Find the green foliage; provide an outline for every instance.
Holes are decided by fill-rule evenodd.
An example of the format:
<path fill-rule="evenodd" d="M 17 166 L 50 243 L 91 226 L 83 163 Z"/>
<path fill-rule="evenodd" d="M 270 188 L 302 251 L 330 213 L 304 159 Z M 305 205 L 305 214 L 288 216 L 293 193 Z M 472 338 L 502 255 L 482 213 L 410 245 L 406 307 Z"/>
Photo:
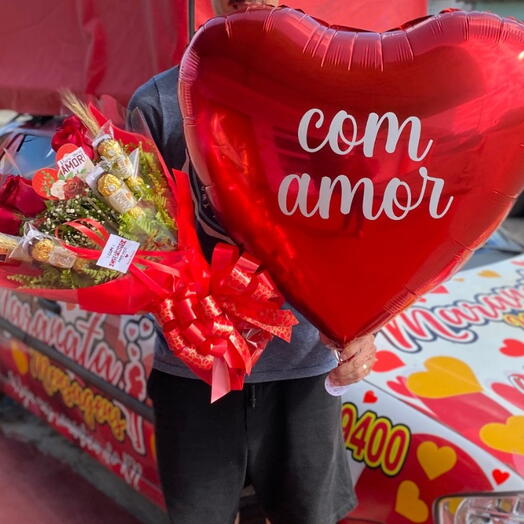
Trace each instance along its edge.
<path fill-rule="evenodd" d="M 102 284 L 121 276 L 120 272 L 97 267 L 96 269 L 88 268 L 78 271 L 70 269 L 61 269 L 48 265 L 41 265 L 42 271 L 39 276 L 22 275 L 21 274 L 8 276 L 9 279 L 18 283 L 23 287 L 38 288 L 77 289 L 94 285 Z"/>
<path fill-rule="evenodd" d="M 57 230 L 65 243 L 76 247 L 93 247 L 92 242 L 86 237 L 74 229 L 68 226 L 63 226 L 66 222 L 82 218 L 91 218 L 103 224 L 111 229 L 116 230 L 119 219 L 118 213 L 96 197 L 90 189 L 86 188 L 85 193 L 69 200 L 50 200 L 46 201 L 46 205 L 47 209 L 35 220 L 35 227 L 44 233 L 54 236 Z"/>
<path fill-rule="evenodd" d="M 140 149 L 139 161 L 140 173 L 145 183 L 146 191 L 143 197 L 144 201 L 151 203 L 153 208 L 158 212 L 157 220 L 161 221 L 169 231 L 176 232 L 176 225 L 173 219 L 169 214 L 167 197 L 169 190 L 166 183 L 165 178 L 154 154 L 146 152 Z"/>
<path fill-rule="evenodd" d="M 110 232 L 140 243 L 143 250 L 168 250 L 176 248 L 177 236 L 176 226 L 168 208 L 169 189 L 161 168 L 154 154 L 145 152 L 140 145 L 139 154 L 139 173 L 140 183 L 133 185 L 132 189 L 143 212 L 140 216 L 129 212 L 122 214 L 118 213 L 103 201 L 87 186 L 82 193 L 68 200 L 46 200 L 46 210 L 34 220 L 34 226 L 42 232 L 54 236 L 57 232 L 66 245 L 100 249 L 87 237 L 73 228 L 64 224 L 70 221 L 85 218 L 90 218 L 102 224 Z M 38 276 L 14 275 L 8 277 L 24 287 L 74 289 L 101 284 L 119 277 L 121 273 L 99 267 L 93 262 L 88 267 L 81 270 L 56 268 L 49 265 L 39 264 L 41 272 Z"/>

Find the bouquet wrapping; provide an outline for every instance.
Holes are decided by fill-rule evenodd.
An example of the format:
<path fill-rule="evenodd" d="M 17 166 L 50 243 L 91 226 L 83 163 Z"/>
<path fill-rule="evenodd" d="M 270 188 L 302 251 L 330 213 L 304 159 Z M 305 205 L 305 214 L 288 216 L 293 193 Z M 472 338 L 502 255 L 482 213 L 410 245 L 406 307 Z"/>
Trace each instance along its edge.
<path fill-rule="evenodd" d="M 143 124 L 135 125 L 132 131 L 116 127 L 93 106 L 86 106 L 68 94 L 65 103 L 76 114 L 66 119 L 53 138 L 52 145 L 56 152 L 56 164 L 32 174 L 32 188 L 21 177 L 9 176 L 0 187 L 0 204 L 21 201 L 31 209 L 9 208 L 8 220 L 0 216 L 0 286 L 52 300 L 74 303 L 86 310 L 110 314 L 154 313 L 161 327 L 170 349 L 199 377 L 211 385 L 211 401 L 216 400 L 231 390 L 240 388 L 273 335 L 289 341 L 296 320 L 291 312 L 280 309 L 283 301 L 270 278 L 250 256 L 240 254 L 235 246 L 218 244 L 209 264 L 203 256 L 196 233 L 189 182 L 186 173 L 169 171 Z"/>

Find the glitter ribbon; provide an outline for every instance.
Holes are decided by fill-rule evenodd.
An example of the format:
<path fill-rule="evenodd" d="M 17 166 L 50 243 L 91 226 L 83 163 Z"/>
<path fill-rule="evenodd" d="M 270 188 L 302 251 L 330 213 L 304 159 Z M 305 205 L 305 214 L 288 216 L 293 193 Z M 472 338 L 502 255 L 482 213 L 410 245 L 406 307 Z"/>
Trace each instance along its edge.
<path fill-rule="evenodd" d="M 247 255 L 240 256 L 236 246 L 218 244 L 214 250 L 210 267 L 204 267 L 200 253 L 188 247 L 172 252 L 138 250 L 129 268 L 129 272 L 152 290 L 151 309 L 159 321 L 169 347 L 194 373 L 212 386 L 211 398 L 212 402 L 234 389 L 242 389 L 245 375 L 249 374 L 269 341 L 275 336 L 290 342 L 293 327 L 298 322 L 291 311 L 279 309 L 284 301 L 267 273 L 259 270 L 259 263 Z M 97 260 L 110 235 L 103 225 L 92 219 L 78 219 L 63 224 L 72 227 L 91 240 L 98 249 L 67 247 L 85 259 Z M 172 276 L 172 288 L 159 285 L 147 270 L 158 271 Z"/>
<path fill-rule="evenodd" d="M 212 385 L 212 402 L 233 389 L 242 389 L 245 374 L 249 374 L 268 342 L 275 336 L 290 342 L 293 327 L 297 322 L 292 312 L 280 309 L 283 300 L 266 272 L 259 271 L 259 264 L 247 255 L 240 256 L 237 247 L 218 243 L 213 253 L 209 278 L 206 286 L 198 285 L 191 281 L 184 283 L 170 296 L 159 303 L 156 315 L 162 327 L 168 344 L 174 353 L 200 377 Z"/>
<path fill-rule="evenodd" d="M 160 251 L 138 250 L 135 255 L 129 267 L 129 271 L 132 275 L 140 280 L 147 286 L 161 299 L 169 294 L 170 290 L 159 285 L 156 280 L 150 277 L 145 270 L 152 269 L 169 275 L 176 279 L 180 274 L 180 270 L 176 267 L 185 262 L 183 252 L 179 251 Z M 83 258 L 90 260 L 97 260 L 100 256 L 101 252 L 109 238 L 109 233 L 105 227 L 99 222 L 95 220 L 87 218 L 83 218 L 64 223 L 63 225 L 71 227 L 75 229 L 89 239 L 89 240 L 100 249 L 81 248 L 67 245 L 67 248 Z M 55 236 L 59 239 L 59 227 L 55 231 Z"/>

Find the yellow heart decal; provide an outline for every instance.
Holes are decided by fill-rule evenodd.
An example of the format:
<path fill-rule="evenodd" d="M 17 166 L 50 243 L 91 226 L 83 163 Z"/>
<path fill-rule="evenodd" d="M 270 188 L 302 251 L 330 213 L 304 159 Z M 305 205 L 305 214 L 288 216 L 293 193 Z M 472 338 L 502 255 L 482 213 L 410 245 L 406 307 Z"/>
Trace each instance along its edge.
<path fill-rule="evenodd" d="M 397 490 L 395 506 L 395 511 L 412 522 L 417 523 L 421 523 L 426 522 L 429 516 L 429 509 L 427 504 L 419 498 L 420 491 L 418 487 L 414 482 L 407 480 L 400 482 Z"/>
<path fill-rule="evenodd" d="M 494 449 L 508 453 L 524 455 L 524 416 L 512 416 L 507 419 L 505 424 L 499 423 L 490 423 L 483 426 L 480 431 L 480 438 L 486 445 Z"/>
<path fill-rule="evenodd" d="M 492 270 L 483 270 L 478 273 L 478 276 L 486 278 L 500 278 L 501 276 L 500 274 Z"/>
<path fill-rule="evenodd" d="M 18 371 L 20 375 L 24 375 L 28 373 L 29 367 L 29 361 L 28 356 L 24 350 L 20 346 L 15 340 L 11 344 L 11 355 Z"/>
<path fill-rule="evenodd" d="M 457 456 L 455 450 L 448 446 L 443 446 L 439 448 L 434 442 L 426 441 L 420 444 L 417 449 L 417 459 L 429 479 L 432 480 L 451 470 L 455 465 L 457 461 Z"/>
<path fill-rule="evenodd" d="M 432 357 L 424 363 L 428 371 L 411 374 L 407 380 L 407 386 L 409 390 L 420 397 L 431 398 L 444 398 L 471 393 L 481 392 L 482 388 L 472 370 L 467 364 L 460 360 L 455 358 L 442 356 L 443 357 Z"/>

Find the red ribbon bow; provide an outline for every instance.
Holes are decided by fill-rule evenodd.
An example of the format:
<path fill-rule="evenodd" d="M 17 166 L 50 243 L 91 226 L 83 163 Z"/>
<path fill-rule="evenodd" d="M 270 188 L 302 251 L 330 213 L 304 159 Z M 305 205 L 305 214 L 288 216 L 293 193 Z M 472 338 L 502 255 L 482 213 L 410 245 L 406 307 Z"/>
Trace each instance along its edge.
<path fill-rule="evenodd" d="M 240 256 L 237 247 L 219 243 L 214 250 L 210 270 L 205 270 L 201 256 L 189 248 L 171 252 L 138 250 L 128 271 L 150 288 L 153 294 L 151 310 L 158 318 L 170 349 L 197 375 L 212 386 L 211 399 L 212 403 L 230 391 L 242 389 L 245 375 L 249 374 L 269 341 L 275 336 L 290 342 L 293 327 L 298 322 L 291 311 L 279 309 L 283 300 L 267 273 L 259 271 L 259 263 L 247 255 Z M 67 247 L 82 257 L 96 261 L 110 235 L 101 223 L 91 219 L 79 219 L 64 224 L 76 229 L 92 241 L 99 249 Z M 160 285 L 147 273 L 147 268 L 172 276 L 172 284 L 167 288 Z"/>
<path fill-rule="evenodd" d="M 231 390 L 242 389 L 245 375 L 249 374 L 267 344 L 274 335 L 290 342 L 292 328 L 297 322 L 292 312 L 279 309 L 283 301 L 267 273 L 258 271 L 260 265 L 247 255 L 239 257 L 238 248 L 218 243 L 213 253 L 210 277 L 203 287 L 186 280 L 172 295 L 160 303 L 156 314 L 162 326 L 168 344 L 175 354 L 198 376 L 212 385 L 211 402 L 216 400 Z"/>

